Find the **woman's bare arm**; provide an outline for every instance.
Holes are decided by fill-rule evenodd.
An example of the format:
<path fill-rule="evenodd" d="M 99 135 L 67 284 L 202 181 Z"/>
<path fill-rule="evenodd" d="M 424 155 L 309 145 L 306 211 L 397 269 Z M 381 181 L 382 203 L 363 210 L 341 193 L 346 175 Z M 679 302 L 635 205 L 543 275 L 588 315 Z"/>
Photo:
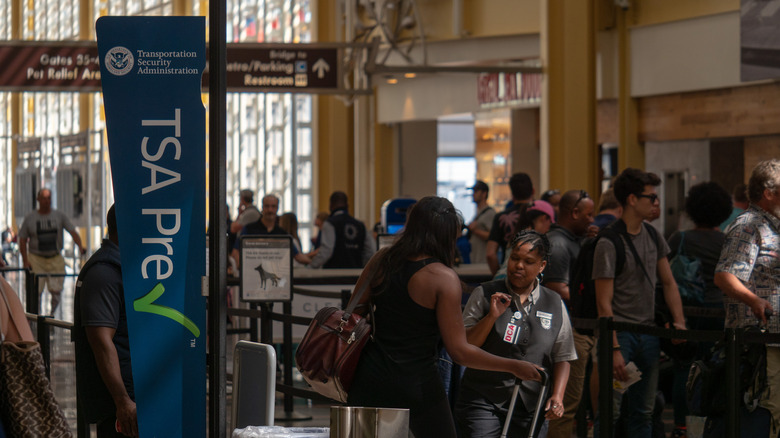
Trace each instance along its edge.
<path fill-rule="evenodd" d="M 471 368 L 494 371 L 508 372 L 523 380 L 540 380 L 537 366 L 529 362 L 516 360 L 493 355 L 467 342 L 460 304 L 461 300 L 461 289 L 459 279 L 453 270 L 439 263 L 435 263 L 427 266 L 414 275 L 409 284 L 410 294 L 427 289 L 431 293 L 426 296 L 431 300 L 426 303 L 417 302 L 425 307 L 434 308 L 436 312 L 438 324 L 444 344 L 449 354 L 457 363 Z"/>

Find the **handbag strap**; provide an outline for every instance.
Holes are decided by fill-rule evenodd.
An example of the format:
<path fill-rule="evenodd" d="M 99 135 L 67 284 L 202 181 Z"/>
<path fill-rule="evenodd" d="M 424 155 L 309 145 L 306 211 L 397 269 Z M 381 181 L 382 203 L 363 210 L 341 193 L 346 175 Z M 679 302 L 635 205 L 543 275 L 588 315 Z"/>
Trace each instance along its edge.
<path fill-rule="evenodd" d="M 360 301 L 363 295 L 370 285 L 373 280 L 373 278 L 376 273 L 378 264 L 376 262 L 372 267 L 367 277 L 365 282 L 353 293 L 353 296 L 346 308 L 342 317 L 342 320 L 348 320 Z M 372 305 L 371 307 L 369 303 L 369 307 L 372 313 L 373 313 Z"/>
<path fill-rule="evenodd" d="M 10 305 L 10 303 L 6 295 L 6 291 L 4 286 L 0 284 L 0 294 L 1 294 L 6 307 L 10 316 L 9 323 L 10 321 L 9 328 L 11 323 L 15 329 L 19 332 L 19 324 L 14 317 L 14 313 Z M 0 333 L 0 342 L 4 342 L 5 338 L 5 333 Z"/>

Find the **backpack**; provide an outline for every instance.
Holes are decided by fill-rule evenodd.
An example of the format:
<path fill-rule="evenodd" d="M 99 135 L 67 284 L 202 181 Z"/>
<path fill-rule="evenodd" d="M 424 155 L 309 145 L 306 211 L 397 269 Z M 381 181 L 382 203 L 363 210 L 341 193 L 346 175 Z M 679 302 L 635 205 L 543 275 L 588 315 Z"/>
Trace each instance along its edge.
<path fill-rule="evenodd" d="M 677 252 L 674 257 L 670 260 L 670 268 L 679 290 L 682 301 L 684 305 L 700 305 L 703 303 L 704 293 L 706 286 L 701 274 L 701 260 L 695 257 L 685 254 L 684 245 L 684 240 L 685 232 L 680 232 L 680 241 Z"/>
<path fill-rule="evenodd" d="M 697 360 L 693 362 L 690 368 L 686 384 L 686 401 L 691 415 L 711 417 L 725 414 L 727 402 L 725 384 L 726 380 L 725 367 L 726 348 L 722 341 L 715 345 L 710 359 Z M 758 402 L 768 385 L 766 363 L 766 348 L 765 344 L 749 343 L 744 343 L 739 359 L 738 376 L 740 406 L 752 413 L 758 406 Z M 746 332 L 761 330 L 757 326 L 746 327 Z"/>
<path fill-rule="evenodd" d="M 582 247 L 574 265 L 569 285 L 570 294 L 569 298 L 570 314 L 573 318 L 590 319 L 598 319 L 598 312 L 596 303 L 595 282 L 592 277 L 595 249 L 599 240 L 603 238 L 609 239 L 615 247 L 616 260 L 615 265 L 615 277 L 621 274 L 626 261 L 625 246 L 622 235 L 629 239 L 625 223 L 621 220 L 617 220 L 600 231 L 595 238 L 586 241 Z M 644 226 L 658 248 L 657 232 L 653 226 L 643 222 Z M 592 330 L 586 329 L 577 329 L 581 334 L 592 335 Z"/>

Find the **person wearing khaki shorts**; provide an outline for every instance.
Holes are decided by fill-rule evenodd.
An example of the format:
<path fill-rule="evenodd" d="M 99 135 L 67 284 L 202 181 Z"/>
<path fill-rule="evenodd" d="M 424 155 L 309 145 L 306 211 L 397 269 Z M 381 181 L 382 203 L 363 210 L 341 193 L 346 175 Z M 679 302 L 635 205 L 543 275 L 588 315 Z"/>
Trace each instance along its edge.
<path fill-rule="evenodd" d="M 31 270 L 36 274 L 59 274 L 61 275 L 42 277 L 39 283 L 39 295 L 46 286 L 51 295 L 51 313 L 53 314 L 61 300 L 61 293 L 63 289 L 63 278 L 61 274 L 65 274 L 65 261 L 61 254 L 63 246 L 63 229 L 69 232 L 81 255 L 85 253 L 79 233 L 65 214 L 51 207 L 51 191 L 46 188 L 39 190 L 37 197 L 39 208 L 25 216 L 19 231 L 19 247 L 24 267 Z"/>

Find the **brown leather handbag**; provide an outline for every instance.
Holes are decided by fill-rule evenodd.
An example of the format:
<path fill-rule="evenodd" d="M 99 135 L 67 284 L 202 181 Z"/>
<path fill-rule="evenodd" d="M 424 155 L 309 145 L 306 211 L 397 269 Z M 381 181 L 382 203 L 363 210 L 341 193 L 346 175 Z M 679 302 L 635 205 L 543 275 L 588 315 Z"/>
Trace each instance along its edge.
<path fill-rule="evenodd" d="M 317 393 L 346 404 L 348 394 L 361 353 L 372 332 L 371 324 L 367 319 L 353 312 L 371 281 L 373 274 L 367 278 L 344 311 L 335 307 L 327 307 L 319 310 L 311 322 L 307 331 L 297 349 L 295 358 L 297 367 L 303 377 Z"/>

